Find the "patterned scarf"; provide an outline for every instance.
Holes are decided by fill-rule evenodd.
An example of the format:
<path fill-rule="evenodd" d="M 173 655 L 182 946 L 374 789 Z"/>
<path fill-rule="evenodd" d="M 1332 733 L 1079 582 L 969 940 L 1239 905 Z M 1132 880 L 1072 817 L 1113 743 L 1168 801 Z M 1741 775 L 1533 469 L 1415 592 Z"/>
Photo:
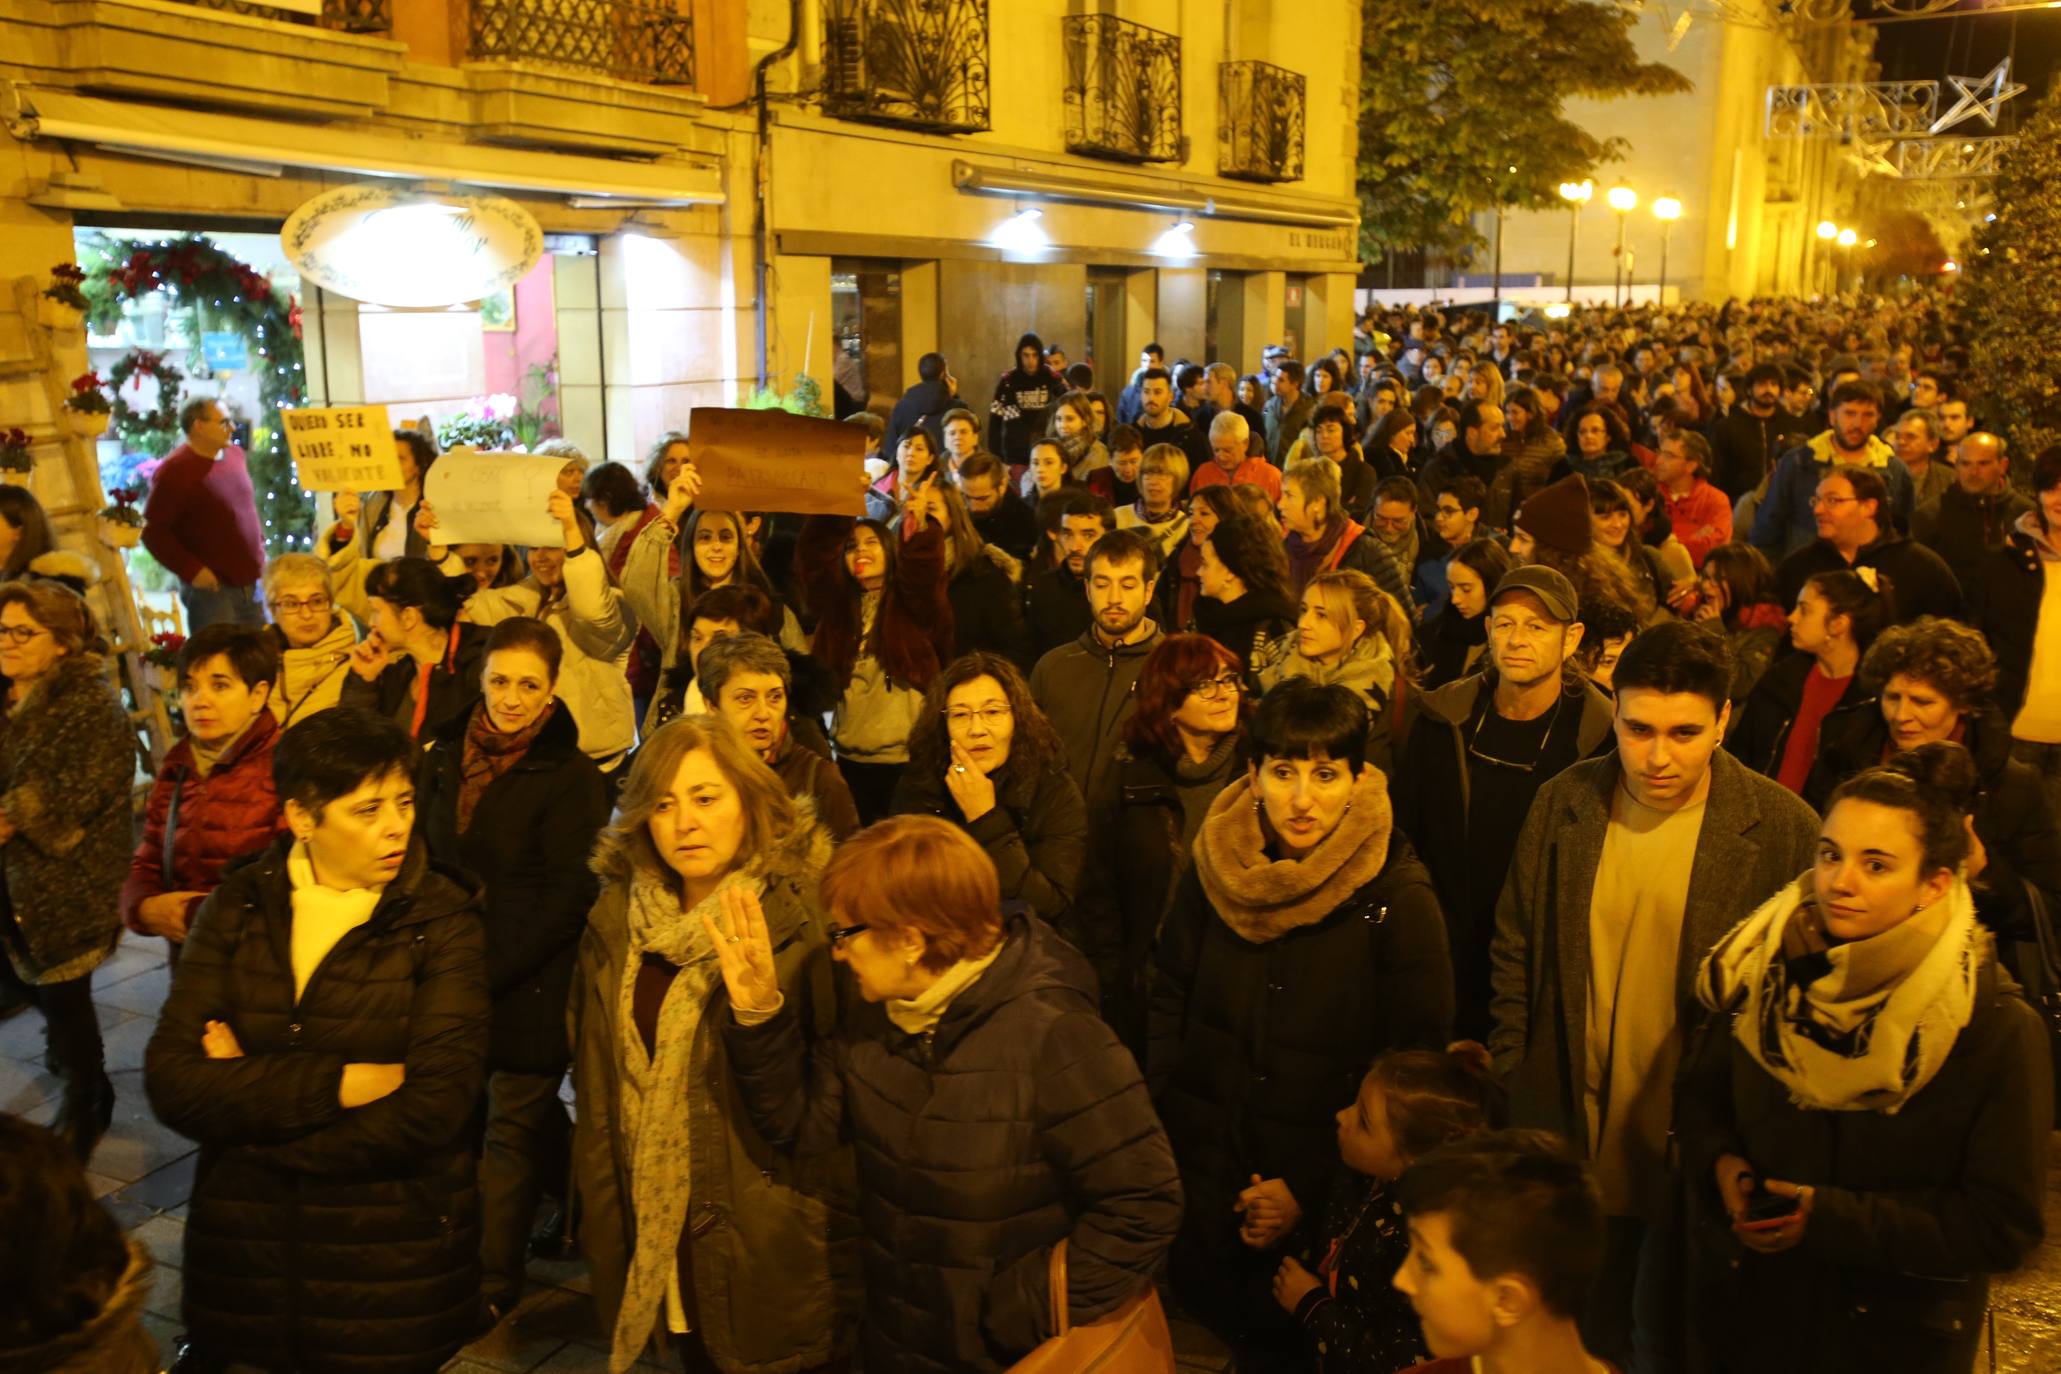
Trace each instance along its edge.
<path fill-rule="evenodd" d="M 1813 874 L 1806 872 L 1733 929 L 1705 960 L 1698 979 L 1697 997 L 1711 1011 L 1736 1012 L 1733 1035 L 1754 1061 L 1787 1087 L 1796 1106 L 1820 1110 L 1895 1113 L 1937 1073 L 1972 1014 L 1982 937 L 1967 884 L 1957 877 L 1939 913 L 1921 913 L 1877 935 L 1836 945 L 1829 940 L 1815 899 Z"/>
<path fill-rule="evenodd" d="M 524 756 L 556 709 L 556 701 L 550 702 L 530 725 L 512 734 L 499 732 L 492 724 L 486 704 L 482 701 L 475 706 L 465 736 L 461 761 L 461 776 L 457 804 L 457 831 L 462 835 L 468 830 L 476 807 L 485 790 Z"/>
<path fill-rule="evenodd" d="M 687 1108 L 694 1063 L 694 1048 L 706 1004 L 721 981 L 719 965 L 702 924 L 702 916 L 716 914 L 721 890 L 741 881 L 760 891 L 764 884 L 746 873 L 734 873 L 692 909 L 683 909 L 676 880 L 640 873 L 632 880 L 628 902 L 628 946 L 618 998 L 618 1024 L 622 1027 L 619 1118 L 624 1135 L 636 1239 L 612 1342 L 611 1371 L 625 1370 L 638 1359 L 662 1315 L 677 1311 L 677 1251 L 691 1198 L 690 1143 L 693 1112 Z M 647 952 L 679 968 L 661 1006 L 655 1035 L 656 1057 L 647 1054 L 634 1017 L 635 988 Z"/>

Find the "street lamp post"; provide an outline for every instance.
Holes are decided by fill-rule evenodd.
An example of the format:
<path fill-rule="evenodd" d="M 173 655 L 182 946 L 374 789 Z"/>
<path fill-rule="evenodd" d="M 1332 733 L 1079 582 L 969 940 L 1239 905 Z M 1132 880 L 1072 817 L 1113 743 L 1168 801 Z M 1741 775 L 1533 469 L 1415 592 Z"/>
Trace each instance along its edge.
<path fill-rule="evenodd" d="M 1826 266 L 1825 275 L 1829 276 L 1832 267 L 1830 249 L 1839 232 L 1838 226 L 1831 220 L 1822 220 L 1817 225 L 1815 230 L 1816 236 L 1825 246 L 1822 251 Z"/>
<path fill-rule="evenodd" d="M 1608 191 L 1607 202 L 1618 217 L 1618 229 L 1616 249 L 1616 283 L 1613 302 L 1620 307 L 1624 306 L 1625 278 L 1625 239 L 1628 216 L 1638 205 L 1638 196 L 1635 190 L 1621 182 Z"/>
<path fill-rule="evenodd" d="M 1834 242 L 1840 250 L 1838 270 L 1835 282 L 1835 293 L 1845 290 L 1845 283 L 1851 264 L 1851 252 L 1858 240 L 1857 232 L 1851 228 L 1841 228 Z"/>
<path fill-rule="evenodd" d="M 1592 179 L 1577 183 L 1569 182 L 1559 184 L 1559 193 L 1570 205 L 1571 216 L 1567 275 L 1565 287 L 1565 300 L 1571 304 L 1573 296 L 1576 266 L 1576 249 L 1580 211 L 1593 197 L 1594 185 Z"/>
<path fill-rule="evenodd" d="M 1659 304 L 1664 308 L 1669 244 L 1673 223 L 1681 217 L 1682 207 L 1680 199 L 1670 196 L 1661 196 L 1652 203 L 1652 210 L 1662 227 L 1662 238 L 1658 285 Z"/>

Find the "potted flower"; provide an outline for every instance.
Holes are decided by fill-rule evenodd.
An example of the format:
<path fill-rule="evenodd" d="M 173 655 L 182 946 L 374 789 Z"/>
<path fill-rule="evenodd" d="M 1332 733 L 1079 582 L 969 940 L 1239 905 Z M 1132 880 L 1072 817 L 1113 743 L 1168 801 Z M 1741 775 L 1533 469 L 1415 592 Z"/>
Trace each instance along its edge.
<path fill-rule="evenodd" d="M 133 548 L 139 545 L 144 515 L 136 504 L 142 493 L 139 487 L 118 487 L 109 490 L 110 503 L 99 511 L 99 536 L 103 544 L 114 550 Z"/>
<path fill-rule="evenodd" d="M 84 270 L 71 263 L 59 263 L 52 267 L 50 284 L 43 291 L 39 300 L 39 316 L 43 324 L 54 329 L 70 329 L 79 327 L 90 304 L 82 290 L 86 277 Z"/>
<path fill-rule="evenodd" d="M 177 667 L 179 655 L 185 643 L 185 637 L 175 632 L 161 632 L 151 636 L 148 647 L 139 656 L 149 669 L 155 690 L 161 695 L 173 695 L 177 686 Z"/>
<path fill-rule="evenodd" d="M 19 426 L 0 431 L 0 484 L 27 485 L 33 466 L 32 439 Z"/>
<path fill-rule="evenodd" d="M 96 372 L 90 371 L 71 381 L 71 390 L 63 404 L 65 421 L 70 432 L 82 438 L 96 439 L 109 428 L 111 404 L 102 389 L 103 382 Z"/>

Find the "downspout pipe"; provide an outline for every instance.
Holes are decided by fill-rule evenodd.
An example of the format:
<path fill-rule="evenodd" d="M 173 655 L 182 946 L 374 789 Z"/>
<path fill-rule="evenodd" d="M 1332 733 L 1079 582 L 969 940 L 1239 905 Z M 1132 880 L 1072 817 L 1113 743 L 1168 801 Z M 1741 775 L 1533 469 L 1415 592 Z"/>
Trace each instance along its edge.
<path fill-rule="evenodd" d="M 757 106 L 754 175 L 754 285 L 756 328 L 756 384 L 763 389 L 770 385 L 769 339 L 770 321 L 769 283 L 770 267 L 769 179 L 767 166 L 770 138 L 770 107 L 766 76 L 771 65 L 795 53 L 801 32 L 802 0 L 790 0 L 790 31 L 784 44 L 755 63 L 753 74 L 754 98 Z"/>

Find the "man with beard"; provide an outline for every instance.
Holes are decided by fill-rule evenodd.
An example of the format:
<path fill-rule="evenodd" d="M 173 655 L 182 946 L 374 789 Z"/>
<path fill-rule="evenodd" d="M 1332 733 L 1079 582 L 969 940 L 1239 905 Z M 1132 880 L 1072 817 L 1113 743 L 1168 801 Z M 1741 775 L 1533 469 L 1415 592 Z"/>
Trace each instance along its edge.
<path fill-rule="evenodd" d="M 1908 528 L 1913 504 L 1912 476 L 1888 444 L 1875 434 L 1881 408 L 1877 392 L 1865 381 L 1854 379 L 1842 383 L 1831 391 L 1827 429 L 1783 456 L 1769 480 L 1767 494 L 1757 509 L 1750 539 L 1776 563 L 1819 537 L 1813 502 L 1822 479 L 1836 466 L 1850 466 L 1875 471 L 1886 485 L 1889 501 L 1881 514 L 1884 527 Z"/>
<path fill-rule="evenodd" d="M 1139 382 L 1142 410 L 1136 426 L 1145 446 L 1162 443 L 1173 444 L 1181 449 L 1188 459 L 1191 471 L 1197 470 L 1211 459 L 1211 447 L 1207 430 L 1174 405 L 1174 390 L 1171 376 L 1164 368 L 1154 367 L 1142 373 Z"/>
<path fill-rule="evenodd" d="M 1715 459 L 1710 481 L 1733 502 L 1758 486 L 1778 456 L 1808 437 L 1800 421 L 1781 404 L 1782 376 L 1778 365 L 1763 362 L 1753 367 L 1746 376 L 1746 398 L 1713 426 L 1710 437 Z"/>
<path fill-rule="evenodd" d="M 1054 547 L 1055 565 L 1035 576 L 1026 593 L 1026 613 L 1035 651 L 1042 654 L 1077 639 L 1089 630 L 1094 615 L 1084 594 L 1087 555 L 1101 537 L 1116 527 L 1110 503 L 1088 490 L 1075 488 L 1055 493 L 1056 518 L 1046 525 L 1047 535 Z"/>
<path fill-rule="evenodd" d="M 1485 1041 L 1490 1027 L 1489 949 L 1504 876 L 1533 797 L 1545 782 L 1602 746 L 1610 734 L 1611 702 L 1570 666 L 1583 635 L 1574 587 L 1563 574 L 1538 564 L 1514 569 L 1496 583 L 1487 612 L 1488 668 L 1425 693 L 1399 759 L 1393 791 L 1397 825 L 1410 837 L 1430 871 L 1447 923 L 1456 986 L 1455 1035 Z"/>

